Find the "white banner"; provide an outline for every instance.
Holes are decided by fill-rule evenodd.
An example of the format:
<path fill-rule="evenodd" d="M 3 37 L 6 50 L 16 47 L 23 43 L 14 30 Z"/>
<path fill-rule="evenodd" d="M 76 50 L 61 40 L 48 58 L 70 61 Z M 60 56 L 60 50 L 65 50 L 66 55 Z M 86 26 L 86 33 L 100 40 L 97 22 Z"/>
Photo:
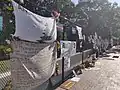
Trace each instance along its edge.
<path fill-rule="evenodd" d="M 16 26 L 16 31 L 14 35 L 15 36 L 16 36 L 23 40 L 32 41 L 36 42 L 37 40 L 45 42 L 51 42 L 55 41 L 57 36 L 56 25 L 56 20 L 54 18 L 50 17 L 51 18 L 41 16 L 31 12 L 31 11 L 28 10 L 17 4 L 16 2 L 12 1 L 14 9 L 15 18 Z"/>
<path fill-rule="evenodd" d="M 65 60 L 64 61 L 64 70 L 66 70 L 70 68 L 70 57 L 75 54 L 76 54 L 76 42 L 66 41 L 62 41 L 60 42 L 61 44 L 61 52 L 62 58 L 63 56 Z"/>
<path fill-rule="evenodd" d="M 32 90 L 32 89 L 37 87 L 49 79 L 52 75 L 54 73 L 56 62 L 57 57 L 56 56 L 56 50 L 55 43 L 47 44 L 41 44 L 33 42 L 19 41 L 12 41 L 11 44 L 14 50 L 13 54 L 11 56 L 11 74 L 13 89 L 11 90 Z"/>
<path fill-rule="evenodd" d="M 79 39 L 83 39 L 82 30 L 82 28 L 77 26 L 76 27 L 78 32 L 79 38 Z"/>

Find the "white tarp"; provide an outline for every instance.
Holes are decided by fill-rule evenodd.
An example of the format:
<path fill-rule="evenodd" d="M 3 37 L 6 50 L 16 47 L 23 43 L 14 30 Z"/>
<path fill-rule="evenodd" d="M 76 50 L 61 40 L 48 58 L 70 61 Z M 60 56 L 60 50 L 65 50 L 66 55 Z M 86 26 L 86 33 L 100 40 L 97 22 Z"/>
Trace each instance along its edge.
<path fill-rule="evenodd" d="M 63 56 L 65 60 L 64 61 L 64 70 L 68 70 L 70 67 L 70 57 L 75 54 L 76 54 L 76 42 L 68 41 L 60 41 L 61 47 L 61 52 L 62 58 Z"/>
<path fill-rule="evenodd" d="M 11 55 L 11 74 L 13 89 L 11 90 L 31 90 L 37 87 L 43 83 L 51 77 L 55 70 L 56 60 L 56 47 L 54 42 L 56 39 L 57 35 L 56 26 L 56 22 L 54 18 L 51 18 L 43 17 L 33 13 L 19 5 L 16 2 L 12 1 L 14 9 L 15 18 L 16 26 L 16 31 L 14 35 L 15 36 L 20 38 L 20 40 L 19 41 L 13 40 L 11 41 L 11 45 L 14 51 Z M 41 40 L 46 43 L 39 43 L 35 41 L 37 40 Z"/>
<path fill-rule="evenodd" d="M 11 90 L 32 90 L 32 89 L 37 87 L 49 79 L 54 72 L 56 63 L 56 50 L 55 43 L 47 44 L 41 44 L 33 42 L 19 41 L 14 40 L 14 41 L 11 42 L 11 44 L 14 50 L 13 54 L 11 56 L 11 74 L 13 89 Z"/>
<path fill-rule="evenodd" d="M 28 10 L 17 4 L 16 2 L 12 1 L 14 9 L 15 18 L 16 26 L 16 31 L 14 35 L 15 36 L 19 37 L 21 39 L 31 41 L 37 42 L 35 41 L 40 40 L 46 42 L 51 42 L 55 41 L 57 36 L 56 25 L 56 20 L 54 18 L 50 17 L 51 18 L 41 16 L 31 12 L 31 11 Z"/>
<path fill-rule="evenodd" d="M 76 27 L 78 32 L 79 38 L 79 39 L 83 39 L 82 30 L 82 28 L 77 26 Z"/>

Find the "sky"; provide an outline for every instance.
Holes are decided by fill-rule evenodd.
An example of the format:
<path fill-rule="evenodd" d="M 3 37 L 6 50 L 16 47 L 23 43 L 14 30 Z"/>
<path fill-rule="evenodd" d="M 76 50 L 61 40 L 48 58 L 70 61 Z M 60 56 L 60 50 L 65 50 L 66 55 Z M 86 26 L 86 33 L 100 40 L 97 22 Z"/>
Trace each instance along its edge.
<path fill-rule="evenodd" d="M 113 2 L 117 2 L 120 7 L 120 0 L 108 0 L 113 3 Z M 70 0 L 73 1 L 76 5 L 78 2 L 78 0 Z"/>
<path fill-rule="evenodd" d="M 120 7 L 120 0 L 108 0 L 113 3 L 113 2 L 117 2 Z"/>

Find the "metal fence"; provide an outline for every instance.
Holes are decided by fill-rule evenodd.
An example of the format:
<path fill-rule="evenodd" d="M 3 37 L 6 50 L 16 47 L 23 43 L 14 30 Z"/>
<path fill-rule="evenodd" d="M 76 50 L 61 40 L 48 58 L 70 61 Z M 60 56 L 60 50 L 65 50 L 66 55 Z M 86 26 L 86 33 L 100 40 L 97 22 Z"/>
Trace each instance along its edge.
<path fill-rule="evenodd" d="M 3 90 L 1 89 L 5 90 L 3 89 L 7 84 L 8 83 L 10 83 L 10 74 L 11 76 L 10 67 L 10 60 L 6 60 L 4 61 L 0 61 L 0 90 Z M 70 70 L 76 66 L 82 63 L 82 55 L 83 53 L 83 60 L 85 61 L 87 57 L 91 54 L 91 49 L 89 50 L 87 50 L 82 53 L 77 53 L 75 55 L 71 56 L 70 61 L 70 67 L 68 71 L 67 70 L 67 74 L 66 72 L 65 75 L 66 77 L 69 73 L 68 74 L 69 70 Z M 61 73 L 62 69 L 62 60 L 60 57 L 57 61 L 57 62 L 59 65 L 59 70 Z M 39 88 L 34 90 L 45 90 L 46 84 L 44 88 L 44 86 L 43 84 L 42 86 L 38 87 Z M 61 80 L 62 79 L 57 79 L 56 82 L 54 82 L 52 83 L 55 84 Z M 57 77 L 53 77 L 52 78 L 53 82 L 54 81 L 54 78 L 56 79 Z M 60 76 L 59 74 L 58 78 L 60 78 Z M 48 82 L 48 81 L 44 83 L 45 84 Z"/>
<path fill-rule="evenodd" d="M 74 54 L 76 55 L 71 56 L 70 61 L 70 66 L 69 70 L 75 67 L 76 66 L 81 64 L 82 62 L 82 54 L 83 56 L 83 61 L 85 61 L 87 57 L 88 59 L 89 56 L 92 52 L 92 50 L 90 49 L 88 50 L 83 51 L 83 54 L 82 52 L 78 53 Z M 59 65 L 59 70 L 61 73 L 62 69 L 62 58 L 59 58 L 57 61 L 57 62 Z"/>
<path fill-rule="evenodd" d="M 10 67 L 10 61 L 8 60 L 3 60 L 5 61 L 0 61 L 0 90 L 2 90 L 7 84 L 10 80 L 10 74 L 11 76 Z"/>
<path fill-rule="evenodd" d="M 65 71 L 65 76 L 64 74 L 65 78 L 68 78 L 68 74 L 69 76 L 71 74 L 71 70 L 76 66 L 82 64 L 82 56 L 83 54 L 83 62 L 85 62 L 89 56 L 90 54 L 91 56 L 92 50 L 91 49 L 87 50 L 86 50 L 82 53 L 82 52 L 74 54 L 76 55 L 71 56 L 70 61 L 70 67 L 68 71 Z M 57 61 L 57 62 L 59 65 L 59 73 L 61 73 L 57 76 L 51 77 L 51 82 L 54 88 L 56 88 L 58 85 L 59 87 L 59 85 L 61 82 L 62 78 L 61 74 L 62 70 L 62 58 L 59 58 Z M 46 85 L 47 86 L 49 81 L 47 81 L 38 87 L 32 90 L 48 90 L 50 89 L 46 89 Z"/>

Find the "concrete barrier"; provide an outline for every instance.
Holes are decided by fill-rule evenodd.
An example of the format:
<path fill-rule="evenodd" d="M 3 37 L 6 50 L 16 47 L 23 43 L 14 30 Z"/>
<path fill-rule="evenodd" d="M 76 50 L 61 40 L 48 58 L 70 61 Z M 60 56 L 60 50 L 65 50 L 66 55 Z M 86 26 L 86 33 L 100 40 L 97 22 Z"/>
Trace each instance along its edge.
<path fill-rule="evenodd" d="M 88 50 L 83 51 L 83 59 L 84 61 L 87 57 L 88 59 L 88 56 L 92 54 L 92 50 L 90 49 Z"/>

